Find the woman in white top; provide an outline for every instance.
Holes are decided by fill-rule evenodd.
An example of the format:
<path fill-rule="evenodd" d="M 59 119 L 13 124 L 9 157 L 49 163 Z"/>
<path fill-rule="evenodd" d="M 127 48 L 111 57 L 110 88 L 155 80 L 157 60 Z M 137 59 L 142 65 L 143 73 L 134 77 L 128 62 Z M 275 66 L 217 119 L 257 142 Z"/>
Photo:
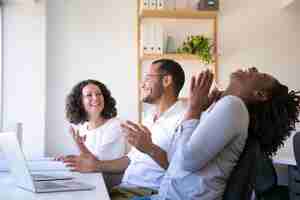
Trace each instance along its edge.
<path fill-rule="evenodd" d="M 71 127 L 71 132 L 75 138 L 75 142 L 81 141 L 85 144 L 86 150 L 91 152 L 98 160 L 108 160 L 120 158 L 125 154 L 126 147 L 125 142 L 125 138 L 120 126 L 120 120 L 116 118 L 117 112 L 115 99 L 112 97 L 110 92 L 104 84 L 98 81 L 89 79 L 82 81 L 73 87 L 73 88 L 66 100 L 66 118 L 71 123 L 77 125 L 74 129 Z M 73 154 L 72 156 L 76 158 Z"/>

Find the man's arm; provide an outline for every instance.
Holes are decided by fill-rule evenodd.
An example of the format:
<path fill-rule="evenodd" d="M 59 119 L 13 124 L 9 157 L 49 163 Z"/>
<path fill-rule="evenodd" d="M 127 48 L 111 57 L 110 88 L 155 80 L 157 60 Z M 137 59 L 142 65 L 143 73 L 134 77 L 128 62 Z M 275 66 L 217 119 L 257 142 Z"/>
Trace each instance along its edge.
<path fill-rule="evenodd" d="M 129 165 L 130 161 L 128 157 L 127 156 L 123 156 L 123 157 L 119 159 L 111 160 L 97 161 L 99 162 L 97 166 L 97 171 L 112 173 L 120 173 L 125 171 Z"/>
<path fill-rule="evenodd" d="M 151 149 L 147 152 L 146 153 L 156 162 L 163 168 L 166 169 L 168 168 L 169 164 L 167 156 L 167 153 L 162 149 L 158 146 L 154 144 L 153 143 Z"/>

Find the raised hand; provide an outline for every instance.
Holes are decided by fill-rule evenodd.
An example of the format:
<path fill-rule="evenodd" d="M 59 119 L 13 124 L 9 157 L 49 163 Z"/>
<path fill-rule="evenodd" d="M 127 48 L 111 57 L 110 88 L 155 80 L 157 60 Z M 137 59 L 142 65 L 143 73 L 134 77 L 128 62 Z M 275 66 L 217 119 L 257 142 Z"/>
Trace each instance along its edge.
<path fill-rule="evenodd" d="M 71 125 L 69 128 L 69 134 L 71 134 L 72 138 L 77 146 L 80 152 L 82 153 L 86 152 L 84 153 L 89 153 L 89 151 L 85 145 L 84 143 L 86 138 L 87 137 L 82 137 L 79 135 L 79 131 L 78 130 L 76 131 Z M 65 155 L 62 155 L 55 157 L 54 160 L 59 161 L 64 161 L 64 160 L 66 156 Z"/>
<path fill-rule="evenodd" d="M 77 131 L 72 127 L 70 127 L 69 132 L 78 147 L 80 151 L 80 155 L 70 155 L 60 158 L 66 165 L 68 167 L 73 171 L 83 172 L 83 173 L 96 171 L 98 159 L 90 152 L 84 143 L 86 139 L 86 137 L 82 137 L 80 136 L 78 131 Z"/>
<path fill-rule="evenodd" d="M 151 137 L 151 134 L 150 130 L 146 127 L 140 124 L 137 124 L 130 121 L 126 121 L 126 122 L 121 124 L 122 129 L 127 135 L 127 139 L 130 144 L 142 152 L 145 153 L 149 154 L 152 150 L 153 145 Z"/>
<path fill-rule="evenodd" d="M 79 135 L 79 131 L 77 129 L 77 131 L 71 126 L 70 125 L 69 132 L 70 133 L 72 137 L 79 149 L 81 153 L 91 153 L 88 149 L 84 143 L 86 139 L 86 138 L 84 135 L 83 137 Z"/>
<path fill-rule="evenodd" d="M 211 103 L 208 95 L 213 81 L 213 75 L 210 70 L 205 70 L 200 73 L 196 76 L 192 77 L 189 89 L 188 105 L 188 109 L 186 114 L 185 116 L 185 120 L 192 119 L 197 119 L 201 116 L 200 115 L 209 105 Z"/>

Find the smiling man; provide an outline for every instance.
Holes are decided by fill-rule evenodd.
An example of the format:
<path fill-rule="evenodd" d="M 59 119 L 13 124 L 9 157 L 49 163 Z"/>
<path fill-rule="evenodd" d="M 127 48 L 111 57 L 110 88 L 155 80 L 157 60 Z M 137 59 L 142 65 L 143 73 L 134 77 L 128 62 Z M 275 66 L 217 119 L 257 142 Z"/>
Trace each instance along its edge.
<path fill-rule="evenodd" d="M 142 123 L 146 127 L 151 131 L 152 135 L 128 135 L 128 141 L 134 146 L 127 156 L 114 160 L 99 160 L 86 150 L 84 144 L 79 141 L 78 143 L 83 152 L 77 159 L 67 158 L 63 161 L 68 165 L 81 172 L 93 172 L 98 171 L 102 172 L 117 173 L 124 172 L 124 176 L 120 185 L 112 190 L 111 195 L 111 200 L 120 199 L 129 199 L 137 194 L 144 195 L 155 193 L 158 189 L 166 169 L 169 164 L 167 153 L 176 127 L 180 122 L 183 117 L 185 108 L 184 103 L 178 100 L 178 95 L 184 84 L 185 78 L 184 72 L 181 66 L 175 61 L 168 59 L 161 59 L 153 62 L 146 73 L 141 87 L 142 93 L 142 101 L 153 105 L 153 110 L 146 115 Z"/>

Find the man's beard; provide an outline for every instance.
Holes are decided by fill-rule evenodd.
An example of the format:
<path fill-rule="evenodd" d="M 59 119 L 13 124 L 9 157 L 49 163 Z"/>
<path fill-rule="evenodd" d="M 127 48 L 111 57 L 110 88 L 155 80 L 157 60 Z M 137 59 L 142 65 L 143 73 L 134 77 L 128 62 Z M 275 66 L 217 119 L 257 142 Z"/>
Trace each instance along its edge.
<path fill-rule="evenodd" d="M 164 92 L 163 86 L 161 84 L 160 87 L 156 90 L 159 90 L 155 92 L 157 93 L 153 93 L 152 90 L 152 88 L 149 94 L 147 96 L 143 97 L 142 101 L 143 103 L 154 104 L 160 99 Z"/>

